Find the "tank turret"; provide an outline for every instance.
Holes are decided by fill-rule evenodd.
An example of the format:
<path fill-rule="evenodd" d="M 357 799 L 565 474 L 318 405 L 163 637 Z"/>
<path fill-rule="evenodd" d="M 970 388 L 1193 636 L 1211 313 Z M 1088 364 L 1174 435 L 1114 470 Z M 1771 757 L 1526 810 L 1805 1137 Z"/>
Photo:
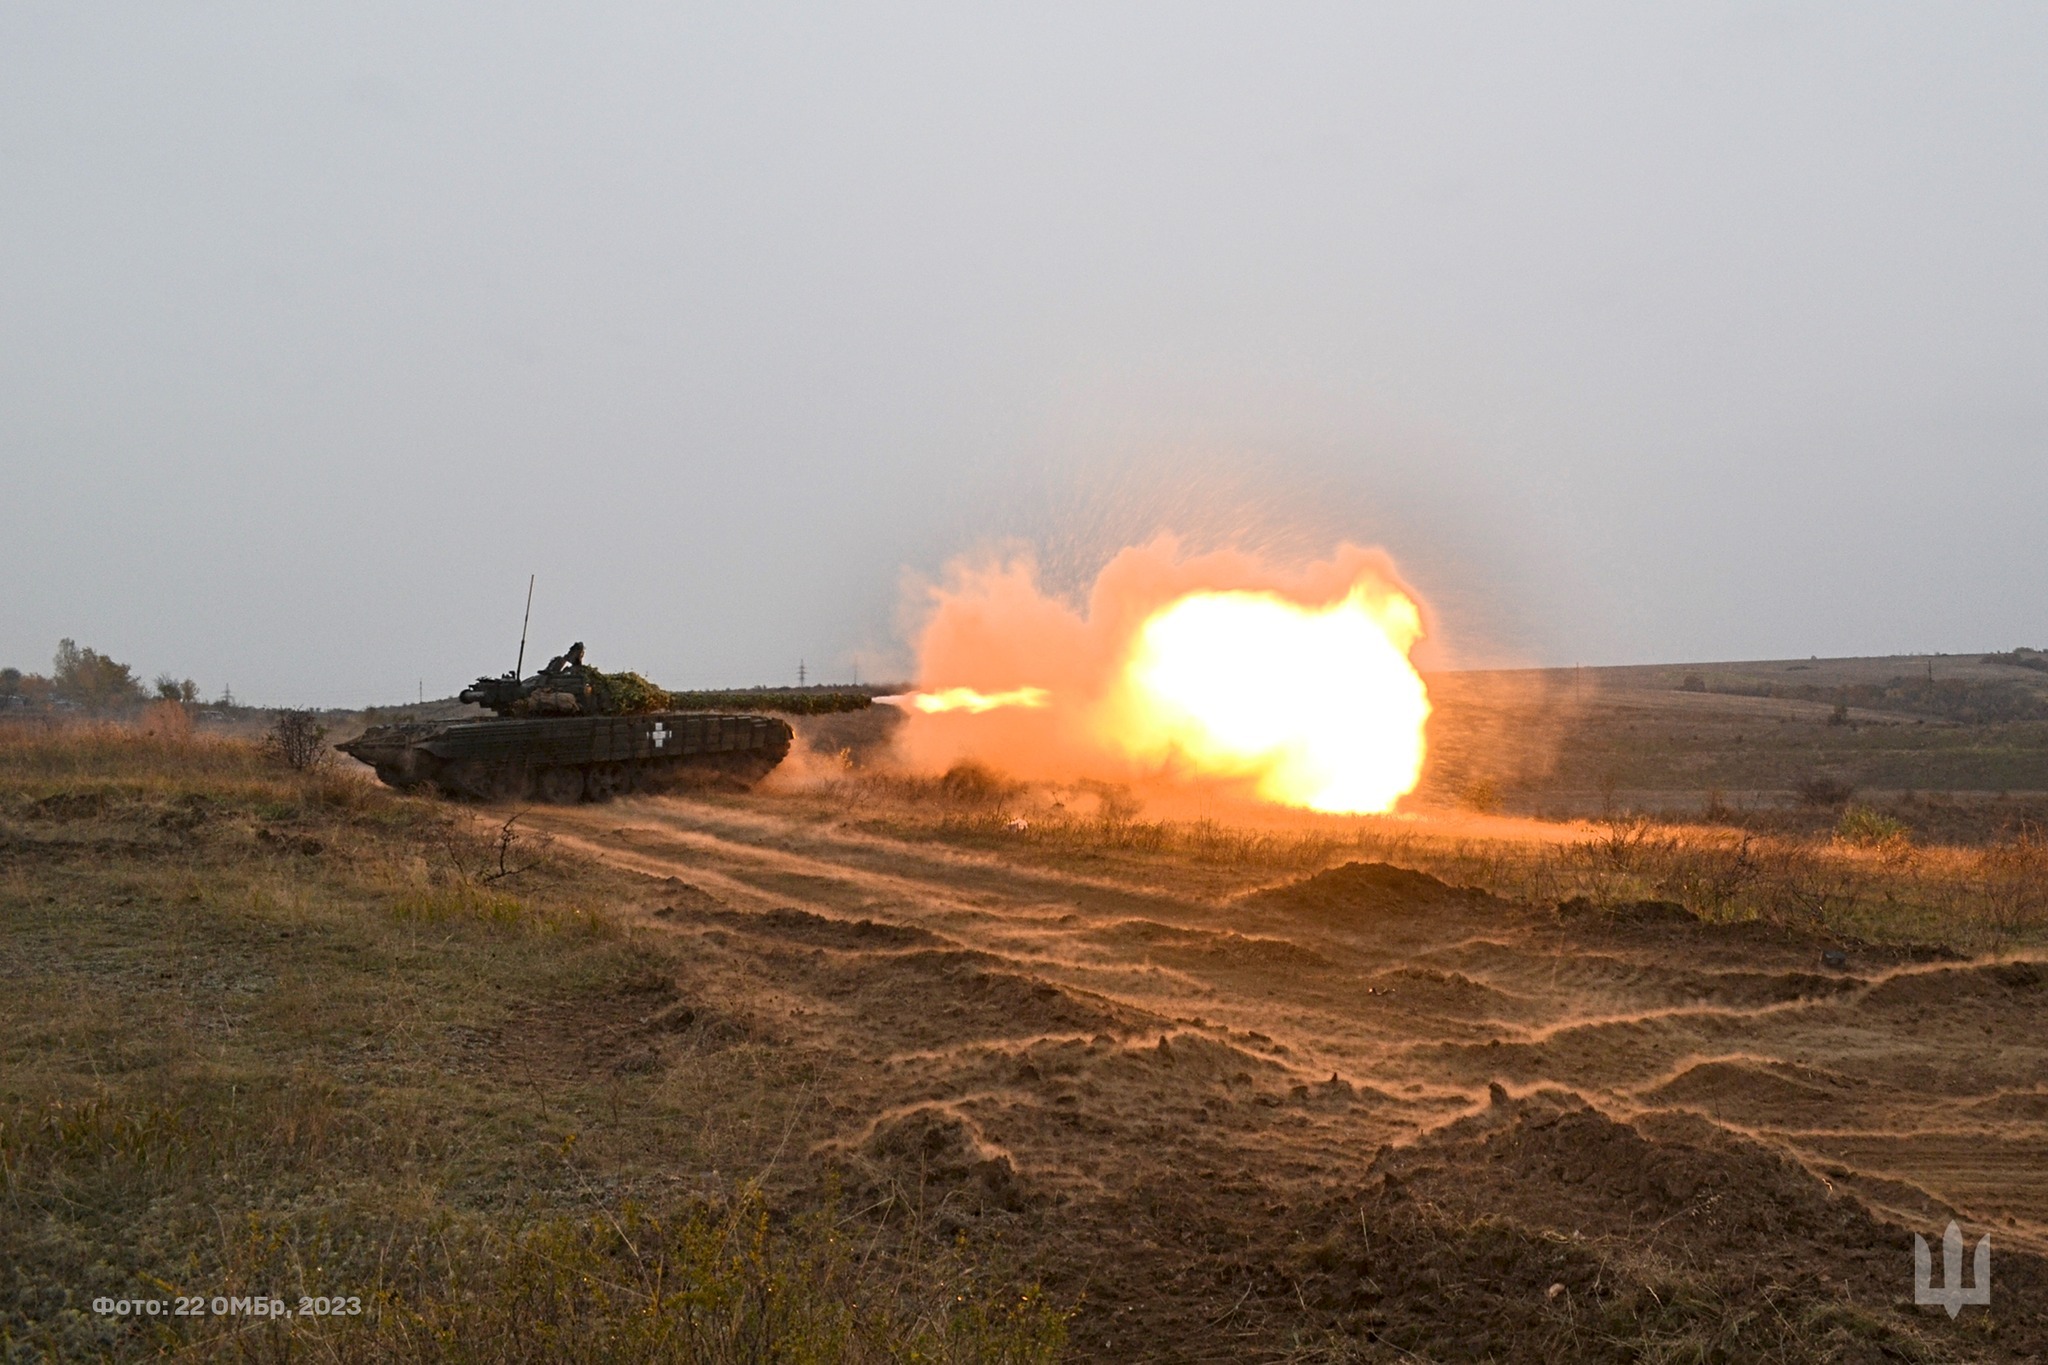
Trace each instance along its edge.
<path fill-rule="evenodd" d="M 623 707 L 603 674 L 583 664 L 585 645 L 578 640 L 565 654 L 554 657 L 540 672 L 521 680 L 515 671 L 495 677 L 484 676 L 458 694 L 461 701 L 486 707 L 502 717 L 537 715 L 564 716 L 584 714 L 620 714 Z M 633 679 L 642 689 L 651 687 L 635 673 L 618 676 Z"/>

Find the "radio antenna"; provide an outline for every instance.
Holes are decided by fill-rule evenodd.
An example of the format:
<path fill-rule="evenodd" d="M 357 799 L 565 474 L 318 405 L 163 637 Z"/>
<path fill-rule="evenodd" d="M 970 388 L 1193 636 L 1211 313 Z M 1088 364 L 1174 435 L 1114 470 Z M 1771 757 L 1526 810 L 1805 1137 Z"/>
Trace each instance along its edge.
<path fill-rule="evenodd" d="M 530 574 L 529 591 L 522 623 L 522 631 L 517 660 L 513 674 L 515 682 L 522 676 L 524 647 L 525 649 L 535 579 L 537 575 Z"/>

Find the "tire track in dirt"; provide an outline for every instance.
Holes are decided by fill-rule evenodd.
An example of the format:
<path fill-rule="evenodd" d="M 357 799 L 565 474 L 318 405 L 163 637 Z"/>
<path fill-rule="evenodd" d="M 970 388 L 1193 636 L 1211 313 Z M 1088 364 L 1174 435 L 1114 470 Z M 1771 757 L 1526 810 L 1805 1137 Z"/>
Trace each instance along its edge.
<path fill-rule="evenodd" d="M 1121 1248 L 1116 1267 L 1075 1250 L 1069 1287 L 1110 1296 L 1145 1264 L 1181 1288 L 1187 1320 L 1250 1322 L 1264 1281 L 1221 1269 L 1246 1236 L 1173 1241 L 1204 1220 L 1280 1233 L 1264 1210 L 1285 1207 L 1298 1231 L 1312 1209 L 1385 1178 L 1429 1184 L 1443 1160 L 1524 1161 L 1559 1123 L 1583 1136 L 1525 1170 L 1531 1187 L 1495 1191 L 1533 1227 L 1569 1208 L 1637 1254 L 1660 1254 L 1672 1227 L 1713 1224 L 1747 1168 L 1793 1203 L 1855 1198 L 1857 1218 L 1813 1215 L 1838 1235 L 1876 1236 L 1870 1217 L 1937 1231 L 1949 1215 L 1998 1230 L 2011 1255 L 2048 1246 L 2048 1092 L 2040 1084 L 2048 1000 L 2041 963 L 1927 962 L 1862 953 L 1852 970 L 1823 970 L 1810 944 L 1686 922 L 1578 921 L 1388 868 L 1354 865 L 1248 893 L 1219 895 L 1214 870 L 1179 873 L 1170 862 L 1081 874 L 849 828 L 759 797 L 535 811 L 531 822 L 574 850 L 648 875 L 651 921 L 702 938 L 781 1015 L 775 1027 L 831 1060 L 833 1122 L 816 1147 L 865 1173 L 863 1193 L 937 1201 L 948 1217 L 1003 1220 Z M 1125 1303 L 1115 1319 L 1087 1319 L 1107 1358 L 1147 1359 L 1141 1312 Z M 1634 1190 L 1642 1177 L 1662 1227 L 1572 1191 L 1586 1179 Z M 1178 1317 L 1156 1323 L 1163 1358 L 1206 1359 Z M 1765 1255 L 1769 1221 L 1761 1205 L 1737 1233 Z M 1437 1207 L 1460 1208 L 1471 1192 L 1444 1186 Z"/>

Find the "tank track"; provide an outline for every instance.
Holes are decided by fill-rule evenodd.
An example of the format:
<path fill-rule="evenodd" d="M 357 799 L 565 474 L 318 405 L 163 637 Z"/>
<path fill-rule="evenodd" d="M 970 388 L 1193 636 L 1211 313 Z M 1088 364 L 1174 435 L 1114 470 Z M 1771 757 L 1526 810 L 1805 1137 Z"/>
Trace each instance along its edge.
<path fill-rule="evenodd" d="M 425 774 L 408 779 L 379 770 L 379 778 L 389 786 L 427 787 L 452 798 L 490 802 L 540 801 L 553 804 L 607 801 L 617 796 L 693 791 L 750 789 L 779 764 L 781 755 L 750 753 L 670 759 L 647 759 L 577 765 L 501 763 L 465 760 L 433 765 Z"/>

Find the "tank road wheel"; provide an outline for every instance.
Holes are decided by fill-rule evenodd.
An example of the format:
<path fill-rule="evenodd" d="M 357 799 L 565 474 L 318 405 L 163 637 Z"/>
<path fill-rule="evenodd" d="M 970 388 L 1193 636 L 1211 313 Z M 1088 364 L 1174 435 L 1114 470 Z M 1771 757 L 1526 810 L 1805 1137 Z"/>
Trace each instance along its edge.
<path fill-rule="evenodd" d="M 536 794 L 541 801 L 554 804 L 567 804 L 577 802 L 583 797 L 584 775 L 580 768 L 561 766 L 542 769 L 536 777 Z"/>
<path fill-rule="evenodd" d="M 438 774 L 436 784 L 442 791 L 454 796 L 472 799 L 485 799 L 488 788 L 488 771 L 483 763 L 473 760 L 464 760 L 449 764 Z"/>
<path fill-rule="evenodd" d="M 593 802 L 603 802 L 632 789 L 632 775 L 625 763 L 598 763 L 590 767 L 585 778 L 584 793 L 587 799 Z"/>
<path fill-rule="evenodd" d="M 522 799 L 527 794 L 528 776 L 524 769 L 513 765 L 493 765 L 472 759 L 459 761 L 448 766 L 436 779 L 436 785 L 451 795 L 481 801 L 510 801 Z"/>

